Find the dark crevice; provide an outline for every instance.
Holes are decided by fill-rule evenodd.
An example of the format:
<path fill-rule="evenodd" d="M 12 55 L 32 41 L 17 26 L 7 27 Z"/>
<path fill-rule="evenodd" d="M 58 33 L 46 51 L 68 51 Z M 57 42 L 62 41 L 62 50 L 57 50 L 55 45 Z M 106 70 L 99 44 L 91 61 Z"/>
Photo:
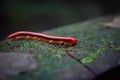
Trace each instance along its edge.
<path fill-rule="evenodd" d="M 73 59 L 80 63 L 81 64 L 88 70 L 95 76 L 96 76 L 96 73 L 90 68 L 86 65 L 81 62 L 80 60 L 73 56 L 70 52 L 66 52 L 68 56 L 69 56 Z"/>

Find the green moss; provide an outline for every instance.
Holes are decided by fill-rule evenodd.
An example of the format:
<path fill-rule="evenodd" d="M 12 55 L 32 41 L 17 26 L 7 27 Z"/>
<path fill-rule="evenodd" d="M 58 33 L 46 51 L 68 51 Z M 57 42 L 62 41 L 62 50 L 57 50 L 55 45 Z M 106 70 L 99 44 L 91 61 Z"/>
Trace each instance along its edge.
<path fill-rule="evenodd" d="M 39 41 L 25 40 L 18 40 L 14 41 L 6 40 L 0 42 L 0 51 L 3 52 L 9 51 L 22 52 L 27 52 L 35 55 L 35 57 L 39 64 L 39 70 L 30 74 L 26 74 L 22 76 L 20 76 L 14 79 L 10 79 L 13 80 L 20 80 L 21 78 L 24 80 L 26 79 L 31 80 L 35 77 L 35 79 L 40 79 L 44 80 L 46 76 L 50 78 L 50 79 L 54 77 L 52 74 L 59 72 L 62 69 L 70 69 L 72 65 L 73 66 L 74 66 L 79 63 L 78 62 L 74 60 L 75 61 L 70 61 L 74 59 L 71 59 L 66 53 L 67 51 L 75 53 L 71 55 L 75 56 L 78 60 L 79 58 L 81 62 L 85 64 L 92 62 L 93 62 L 98 59 L 102 56 L 104 56 L 107 54 L 111 54 L 108 52 L 113 51 L 114 53 L 114 50 L 120 51 L 120 38 L 119 33 L 120 35 L 120 29 L 110 29 L 96 25 L 95 25 L 76 24 L 73 25 L 70 25 L 61 27 L 50 31 L 48 31 L 50 35 L 65 36 L 71 36 L 76 38 L 77 40 L 78 41 L 76 46 L 66 47 L 57 45 L 53 45 L 43 42 Z M 68 57 L 70 58 L 69 60 Z M 67 59 L 66 57 L 67 56 Z M 33 76 L 30 76 L 31 75 Z"/>
<path fill-rule="evenodd" d="M 116 51 L 120 51 L 120 44 L 119 46 L 115 48 Z"/>
<path fill-rule="evenodd" d="M 89 56 L 82 59 L 81 60 L 82 63 L 85 64 L 95 61 L 97 58 L 98 60 L 99 55 L 103 53 L 103 50 L 101 49 L 97 49 L 99 50 L 95 51 L 95 53 L 94 53 Z"/>
<path fill-rule="evenodd" d="M 107 45 L 113 44 L 113 41 L 109 39 L 101 39 L 102 43 L 104 46 L 109 46 Z"/>

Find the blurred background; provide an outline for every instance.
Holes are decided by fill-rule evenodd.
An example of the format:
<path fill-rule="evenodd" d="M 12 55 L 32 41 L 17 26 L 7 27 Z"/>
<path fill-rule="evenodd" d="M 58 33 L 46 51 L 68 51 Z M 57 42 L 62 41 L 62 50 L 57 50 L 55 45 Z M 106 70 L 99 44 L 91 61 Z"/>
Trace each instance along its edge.
<path fill-rule="evenodd" d="M 77 23 L 94 18 L 102 16 L 114 14 L 119 13 L 120 10 L 119 1 L 115 0 L 67 0 L 47 0 L 43 1 L 39 0 L 1 0 L 0 3 L 0 29 L 0 40 L 1 40 L 5 39 L 7 35 L 16 31 L 24 30 L 31 31 L 39 31 L 41 32 L 47 30 L 65 25 Z"/>

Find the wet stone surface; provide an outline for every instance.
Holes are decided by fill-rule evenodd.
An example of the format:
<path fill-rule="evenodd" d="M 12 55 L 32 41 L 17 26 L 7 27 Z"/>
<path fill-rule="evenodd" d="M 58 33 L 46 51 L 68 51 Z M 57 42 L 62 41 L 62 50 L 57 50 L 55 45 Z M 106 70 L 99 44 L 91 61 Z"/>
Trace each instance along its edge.
<path fill-rule="evenodd" d="M 58 36 L 71 36 L 75 37 L 78 41 L 77 45 L 76 46 L 66 47 L 56 45 L 52 45 L 48 43 L 40 42 L 42 41 L 24 40 L 13 40 L 15 41 L 5 40 L 0 42 L 0 51 L 3 52 L 9 52 L 13 51 L 17 52 L 28 52 L 31 54 L 35 55 L 35 59 L 37 60 L 39 66 L 37 71 L 30 74 L 25 74 L 14 77 L 8 80 L 11 80 L 57 80 L 92 80 L 98 76 L 99 75 L 116 67 L 120 65 L 120 29 L 107 28 L 101 25 L 95 24 L 94 22 L 97 20 L 94 20 L 92 24 L 91 22 L 80 23 L 62 27 L 48 31 L 48 34 Z M 0 59 L 2 59 L 7 60 L 1 57 Z M 97 23 L 99 22 L 99 18 L 97 21 Z M 105 21 L 109 19 L 109 18 L 105 20 Z M 104 20 L 105 19 L 101 20 L 104 21 Z M 25 61 L 24 59 L 23 62 Z"/>
<path fill-rule="evenodd" d="M 72 67 L 68 68 L 64 68 L 56 73 L 52 75 L 55 75 L 57 78 L 57 80 L 91 80 L 95 78 L 96 77 L 94 74 L 93 75 L 91 71 L 90 71 L 85 67 L 83 66 L 85 65 L 83 65 L 78 62 L 76 63 L 78 64 L 74 64 L 70 65 Z M 68 61 L 72 62 L 73 61 L 77 62 L 73 59 L 69 58 L 69 55 L 67 59 L 68 59 Z"/>
<path fill-rule="evenodd" d="M 95 72 L 96 76 L 104 72 L 114 68 L 118 66 L 119 65 L 118 60 L 117 56 L 118 58 L 118 56 L 108 55 L 110 56 L 105 56 L 91 63 L 87 64 L 86 64 L 91 70 Z M 120 58 L 120 55 L 119 56 Z"/>
<path fill-rule="evenodd" d="M 20 73 L 25 72 L 37 70 L 38 66 L 37 67 L 37 62 L 34 58 L 33 55 L 26 53 L 12 52 L 5 52 L 7 53 L 3 52 L 5 53 L 0 53 L 0 79 L 4 79 L 9 77 L 13 77 L 14 75 L 14 77 L 19 75 Z"/>

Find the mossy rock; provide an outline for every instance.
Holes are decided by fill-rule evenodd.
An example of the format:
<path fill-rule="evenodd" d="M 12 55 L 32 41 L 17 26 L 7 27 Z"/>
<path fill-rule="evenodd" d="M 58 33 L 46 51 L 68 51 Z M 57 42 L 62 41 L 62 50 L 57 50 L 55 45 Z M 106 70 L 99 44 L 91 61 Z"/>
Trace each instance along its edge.
<path fill-rule="evenodd" d="M 40 41 L 24 40 L 19 40 L 11 41 L 7 39 L 3 41 L 0 42 L 0 51 L 3 52 L 26 52 L 32 54 L 34 54 L 39 64 L 39 70 L 35 72 L 31 73 L 26 73 L 17 77 L 14 77 L 7 80 L 44 80 L 49 79 L 56 80 L 63 80 L 70 79 L 68 80 L 80 79 L 81 77 L 81 80 L 90 80 L 96 77 L 97 75 L 102 73 L 113 68 L 118 65 L 119 65 L 120 55 L 120 54 L 117 53 L 120 52 L 120 28 L 118 29 L 110 28 L 106 28 L 105 26 L 94 23 L 90 24 L 89 25 L 88 22 L 84 22 L 84 23 L 73 24 L 65 26 L 48 31 L 45 32 L 45 33 L 56 36 L 71 36 L 76 38 L 78 42 L 77 41 L 77 45 L 73 46 L 67 46 L 67 47 L 59 45 L 54 45 Z M 105 67 L 103 66 L 99 67 L 97 66 L 102 65 L 102 61 L 104 65 L 109 65 L 109 67 L 108 67 L 103 70 L 100 69 Z M 114 61 L 118 61 L 116 62 L 114 64 Z M 96 70 L 96 69 L 98 69 L 97 73 Z M 91 21 L 89 21 L 89 23 L 91 23 Z M 104 62 L 105 59 L 105 64 Z M 95 69 L 94 67 L 95 64 Z"/>

